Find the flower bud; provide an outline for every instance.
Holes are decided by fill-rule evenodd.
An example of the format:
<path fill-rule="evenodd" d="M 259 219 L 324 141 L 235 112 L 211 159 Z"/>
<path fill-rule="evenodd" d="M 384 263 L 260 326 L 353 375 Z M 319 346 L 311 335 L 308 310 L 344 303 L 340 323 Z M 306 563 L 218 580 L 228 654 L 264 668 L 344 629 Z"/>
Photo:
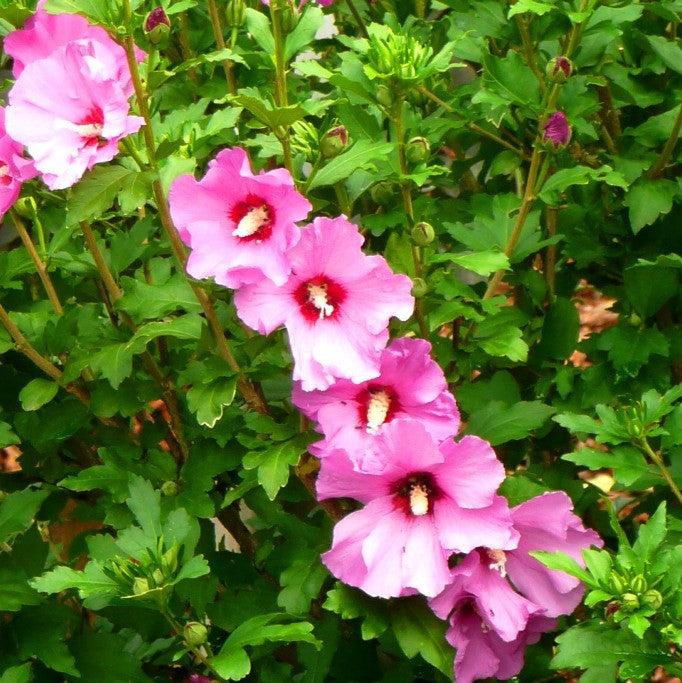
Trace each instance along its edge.
<path fill-rule="evenodd" d="M 19 216 L 25 219 L 33 219 L 37 211 L 37 206 L 34 197 L 25 197 L 17 200 L 13 206 L 14 209 Z"/>
<path fill-rule="evenodd" d="M 426 162 L 430 155 L 430 145 L 427 139 L 423 137 L 413 137 L 407 144 L 405 148 L 405 154 L 409 162 L 415 164 Z"/>
<path fill-rule="evenodd" d="M 387 109 L 393 105 L 393 96 L 389 88 L 385 85 L 379 84 L 376 89 L 376 99 L 379 104 Z"/>
<path fill-rule="evenodd" d="M 177 495 L 178 491 L 178 484 L 174 481 L 170 480 L 163 483 L 161 487 L 161 491 L 164 496 L 171 497 Z"/>
<path fill-rule="evenodd" d="M 226 6 L 226 23 L 228 28 L 239 27 L 245 22 L 245 5 L 244 0 L 229 0 Z"/>
<path fill-rule="evenodd" d="M 618 595 L 622 594 L 625 590 L 625 583 L 622 577 L 616 573 L 612 571 L 610 578 L 610 586 L 614 594 Z"/>
<path fill-rule="evenodd" d="M 161 564 L 166 575 L 173 575 L 177 569 L 177 562 L 180 546 L 174 545 L 164 553 L 161 559 Z"/>
<path fill-rule="evenodd" d="M 136 595 L 140 595 L 149 591 L 150 588 L 147 579 L 143 577 L 136 577 L 133 583 L 133 593 Z"/>
<path fill-rule="evenodd" d="M 663 602 L 663 598 L 660 592 L 654 589 L 651 589 L 646 591 L 642 597 L 642 601 L 644 605 L 653 609 L 657 610 L 661 607 Z"/>
<path fill-rule="evenodd" d="M 570 60 L 564 56 L 557 56 L 548 62 L 546 69 L 546 74 L 549 80 L 558 83 L 564 83 L 570 76 L 573 70 L 573 66 Z"/>
<path fill-rule="evenodd" d="M 435 238 L 435 232 L 433 226 L 426 222 L 419 222 L 412 227 L 411 236 L 413 241 L 420 246 L 425 246 L 431 243 Z"/>
<path fill-rule="evenodd" d="M 206 627 L 200 622 L 193 621 L 186 624 L 183 630 L 183 637 L 186 643 L 190 647 L 196 647 L 206 642 L 208 634 Z"/>
<path fill-rule="evenodd" d="M 416 277 L 412 279 L 412 287 L 411 294 L 416 298 L 420 298 L 426 295 L 428 290 L 428 286 L 425 280 L 421 278 Z"/>
<path fill-rule="evenodd" d="M 639 574 L 634 577 L 630 583 L 630 587 L 633 592 L 637 594 L 643 593 L 647 588 L 647 584 L 646 580 L 642 574 Z"/>
<path fill-rule="evenodd" d="M 165 44 L 169 38 L 171 25 L 168 17 L 163 8 L 159 6 L 152 10 L 147 16 L 144 23 L 144 29 L 151 44 L 159 46 Z"/>
<path fill-rule="evenodd" d="M 571 136 L 571 129 L 566 116 L 563 112 L 557 111 L 550 116 L 544 124 L 543 129 L 543 141 L 550 146 L 556 151 L 566 146 L 570 140 Z"/>
<path fill-rule="evenodd" d="M 200 674 L 191 674 L 189 678 L 187 679 L 186 683 L 213 683 L 211 679 L 207 677 Z"/>
<path fill-rule="evenodd" d="M 373 200 L 378 204 L 383 206 L 387 205 L 395 199 L 396 193 L 396 189 L 395 184 L 389 181 L 380 181 L 372 187 L 370 194 Z"/>
<path fill-rule="evenodd" d="M 320 152 L 325 159 L 330 159 L 336 156 L 346 148 L 348 144 L 348 130 L 343 126 L 336 126 L 325 133 L 320 144 Z"/>
<path fill-rule="evenodd" d="M 633 611 L 639 608 L 640 605 L 638 596 L 633 593 L 628 592 L 628 593 L 623 594 L 620 600 L 621 608 L 625 611 Z"/>

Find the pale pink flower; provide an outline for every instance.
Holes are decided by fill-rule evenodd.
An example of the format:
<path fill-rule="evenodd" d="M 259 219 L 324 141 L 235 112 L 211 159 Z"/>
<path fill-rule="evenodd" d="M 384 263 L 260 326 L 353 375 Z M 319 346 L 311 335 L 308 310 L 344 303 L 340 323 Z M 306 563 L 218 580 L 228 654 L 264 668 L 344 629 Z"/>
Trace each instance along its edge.
<path fill-rule="evenodd" d="M 322 556 L 323 562 L 337 578 L 374 596 L 389 598 L 417 590 L 427 596 L 436 596 L 450 580 L 448 557 L 454 552 L 467 552 L 482 543 L 498 548 L 513 548 L 517 540 L 506 501 L 495 492 L 504 477 L 504 469 L 489 444 L 474 436 L 467 436 L 459 442 L 447 441 L 439 445 L 417 420 L 399 419 L 387 424 L 379 437 L 385 465 L 381 474 L 358 473 L 344 451 L 334 450 L 322 460 L 316 488 L 319 498 L 351 497 L 365 504 L 363 508 L 348 515 L 335 526 L 331 550 Z"/>
<path fill-rule="evenodd" d="M 381 354 L 388 340 L 388 323 L 392 316 L 406 321 L 412 313 L 415 301 L 411 295 L 411 281 L 406 276 L 394 274 L 382 256 L 362 254 L 361 247 L 364 240 L 357 228 L 343 216 L 332 219 L 317 217 L 311 225 L 303 229 L 301 240 L 288 254 L 293 268 L 289 279 L 280 287 L 266 280 L 257 284 L 244 286 L 236 292 L 234 299 L 239 317 L 249 326 L 263 334 L 268 334 L 283 324 L 287 328 L 294 363 L 293 380 L 300 380 L 303 390 L 326 389 L 338 379 L 348 379 L 357 384 L 378 376 Z"/>
<path fill-rule="evenodd" d="M 305 219 L 312 207 L 308 200 L 296 191 L 292 177 L 284 168 L 253 174 L 245 151 L 239 147 L 222 151 L 209 164 L 208 171 L 200 181 L 189 175 L 180 176 L 172 184 L 169 197 L 172 218 L 183 240 L 191 249 L 187 267 L 188 273 L 197 279 L 213 277 L 217 283 L 232 288 L 255 283 L 267 278 L 277 285 L 285 284 L 291 272 L 290 250 L 299 242 L 301 232 L 296 222 Z"/>
<path fill-rule="evenodd" d="M 35 173 L 33 162 L 23 157 L 23 146 L 18 143 L 8 136 L 5 131 L 5 109 L 0 106 L 0 219 L 13 205 L 19 196 L 23 182 L 34 177 Z"/>
<path fill-rule="evenodd" d="M 387 423 L 395 419 L 410 417 L 419 420 L 437 442 L 453 437 L 459 429 L 459 412 L 454 398 L 448 389 L 442 369 L 430 356 L 431 345 L 423 339 L 400 338 L 392 341 L 380 356 L 380 375 L 376 378 L 356 385 L 348 380 L 340 380 L 324 391 L 304 392 L 298 382 L 294 386 L 292 401 L 308 417 L 316 422 L 316 428 L 327 437 L 309 448 L 311 452 L 321 457 L 330 450 L 340 448 L 347 451 L 355 465 L 360 470 L 371 471 L 373 466 L 380 463 L 374 448 L 376 437 Z"/>
<path fill-rule="evenodd" d="M 115 57 L 117 75 L 116 79 L 120 84 L 130 83 L 130 74 L 124 49 L 113 40 L 103 28 L 92 25 L 84 18 L 76 14 L 50 14 L 44 10 L 45 0 L 39 0 L 35 15 L 28 20 L 23 28 L 9 33 L 4 40 L 4 50 L 13 60 L 13 74 L 15 78 L 19 77 L 26 65 L 49 56 L 56 50 L 75 40 L 90 39 L 98 41 Z M 136 48 L 137 61 L 143 61 L 146 56 L 144 52 Z"/>
<path fill-rule="evenodd" d="M 86 170 L 98 163 L 111 160 L 117 153 L 120 139 L 138 130 L 143 124 L 143 118 L 129 115 L 129 97 L 131 93 L 129 79 L 120 80 L 120 66 L 114 53 L 104 44 L 96 40 L 84 39 L 71 42 L 57 49 L 49 57 L 27 64 L 9 94 L 9 105 L 6 111 L 6 123 L 8 134 L 26 147 L 45 183 L 52 189 L 66 188 L 78 181 Z"/>

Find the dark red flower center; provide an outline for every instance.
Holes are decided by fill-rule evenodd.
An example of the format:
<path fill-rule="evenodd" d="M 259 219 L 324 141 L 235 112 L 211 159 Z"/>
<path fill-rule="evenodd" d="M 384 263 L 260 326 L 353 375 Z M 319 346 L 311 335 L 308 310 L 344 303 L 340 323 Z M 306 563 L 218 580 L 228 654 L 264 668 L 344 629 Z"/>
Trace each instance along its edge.
<path fill-rule="evenodd" d="M 333 318 L 338 316 L 340 306 L 346 297 L 346 290 L 340 285 L 324 275 L 320 275 L 301 283 L 295 291 L 294 296 L 304 317 L 311 323 L 328 318 Z"/>
<path fill-rule="evenodd" d="M 441 494 L 432 475 L 427 472 L 417 472 L 397 481 L 393 487 L 394 497 L 407 516 L 422 516 L 432 513 L 434 502 L 439 498 Z"/>
<path fill-rule="evenodd" d="M 392 387 L 370 384 L 357 395 L 356 399 L 359 409 L 360 422 L 366 427 L 366 431 L 371 434 L 376 434 L 381 425 L 391 421 L 400 407 L 397 397 Z"/>
<path fill-rule="evenodd" d="M 75 126 L 78 133 L 84 141 L 86 145 L 98 145 L 105 141 L 101 136 L 104 124 L 104 115 L 101 107 L 93 107 L 87 115 Z"/>
<path fill-rule="evenodd" d="M 235 226 L 232 235 L 246 241 L 253 241 L 260 242 L 269 238 L 271 234 L 275 220 L 275 212 L 271 205 L 263 199 L 255 195 L 250 194 L 244 199 L 233 206 L 229 215 Z"/>

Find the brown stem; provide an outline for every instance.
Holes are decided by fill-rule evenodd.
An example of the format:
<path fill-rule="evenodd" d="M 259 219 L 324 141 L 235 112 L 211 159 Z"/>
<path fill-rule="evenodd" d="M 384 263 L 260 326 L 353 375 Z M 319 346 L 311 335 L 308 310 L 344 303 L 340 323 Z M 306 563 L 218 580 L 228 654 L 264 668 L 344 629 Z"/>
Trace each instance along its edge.
<path fill-rule="evenodd" d="M 664 169 L 673 153 L 679 137 L 682 126 L 682 104 L 679 110 L 669 137 L 665 144 L 657 161 L 649 170 L 647 174 L 647 178 L 654 179 L 659 176 Z"/>
<path fill-rule="evenodd" d="M 545 278 L 551 302 L 555 297 L 556 266 L 556 260 L 557 252 L 555 243 L 547 246 L 545 258 Z M 546 206 L 546 216 L 547 236 L 550 238 L 555 236 L 557 231 L 557 226 L 558 208 L 554 206 Z"/>
<path fill-rule="evenodd" d="M 54 310 L 58 315 L 62 315 L 64 311 L 45 264 L 40 257 L 25 226 L 19 217 L 14 211 L 10 211 L 11 218 L 16 229 L 36 268 L 38 274 L 51 304 Z"/>
<path fill-rule="evenodd" d="M 186 12 L 180 12 L 178 16 L 179 30 L 178 34 L 180 50 L 183 60 L 188 61 L 194 57 L 189 38 L 189 26 Z M 197 73 L 196 69 L 193 67 L 188 70 L 188 76 L 192 83 L 197 84 L 198 82 Z"/>
<path fill-rule="evenodd" d="M 224 39 L 223 30 L 215 0 L 207 0 L 207 6 L 212 27 L 215 40 L 220 51 L 226 49 L 226 44 Z M 232 62 L 228 59 L 223 59 L 222 63 L 230 94 L 235 94 L 237 90 L 237 86 L 233 70 Z"/>
<path fill-rule="evenodd" d="M 546 89 L 545 76 L 539 68 L 537 63 L 536 54 L 537 50 L 533 44 L 530 34 L 528 21 L 525 16 L 518 14 L 514 16 L 521 39 L 525 60 L 539 82 L 543 93 Z"/>
<path fill-rule="evenodd" d="M 155 144 L 146 92 L 141 81 L 135 57 L 135 49 L 133 37 L 130 33 L 126 36 L 124 45 L 138 106 L 145 123 L 142 128 L 149 161 L 149 166 L 155 175 L 152 187 L 162 228 L 169 240 L 176 259 L 180 267 L 180 271 L 186 277 L 186 265 L 187 257 L 184 245 L 172 221 L 168 203 L 159 178 Z M 204 290 L 188 278 L 189 283 L 207 319 L 217 345 L 219 353 L 237 375 L 237 385 L 244 398 L 251 408 L 263 414 L 268 412 L 267 406 L 263 398 L 244 374 L 230 348 L 212 302 Z M 129 13 L 129 0 L 126 0 L 126 8 Z"/>

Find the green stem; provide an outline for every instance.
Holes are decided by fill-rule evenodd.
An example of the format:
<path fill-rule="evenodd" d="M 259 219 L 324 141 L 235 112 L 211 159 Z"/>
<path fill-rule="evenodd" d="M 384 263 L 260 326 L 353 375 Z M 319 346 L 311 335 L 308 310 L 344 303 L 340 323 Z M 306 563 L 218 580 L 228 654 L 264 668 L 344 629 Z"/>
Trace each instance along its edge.
<path fill-rule="evenodd" d="M 161 184 L 152 124 L 147 96 L 141 80 L 138 66 L 135 55 L 135 48 L 132 32 L 132 15 L 131 0 L 124 0 L 124 5 L 127 33 L 124 44 L 134 90 L 139 110 L 145 122 L 142 130 L 149 162 L 147 166 L 153 173 L 155 177 L 152 183 L 152 187 L 162 227 L 170 242 L 173 253 L 180 267 L 180 272 L 186 277 L 186 266 L 187 256 L 184 245 L 170 215 L 170 211 L 167 198 Z M 201 287 L 187 278 L 189 284 L 204 313 L 216 343 L 218 352 L 237 376 L 237 385 L 247 404 L 255 411 L 266 414 L 268 409 L 264 399 L 244 374 L 231 350 L 212 301 Z"/>
<path fill-rule="evenodd" d="M 679 137 L 682 126 L 682 106 L 681 104 L 670 135 L 664 146 L 658 159 L 648 172 L 647 177 L 654 180 L 664 169 L 673 153 Z"/>
<path fill-rule="evenodd" d="M 403 107 L 403 97 L 398 97 L 393 113 L 399 165 L 402 176 L 406 176 L 410 173 L 405 152 L 405 137 Z M 408 225 L 410 229 L 415 225 L 412 198 L 412 186 L 411 181 L 401 177 L 400 186 L 404 208 L 408 221 Z M 426 322 L 422 298 L 415 298 L 415 313 L 421 336 L 427 340 L 430 336 L 428 326 Z M 423 259 L 423 248 L 412 243 L 411 250 L 414 267 L 416 277 L 423 278 L 424 274 Z"/>
<path fill-rule="evenodd" d="M 362 17 L 354 4 L 353 0 L 346 0 L 346 3 L 350 11 L 353 16 L 357 26 L 360 32 L 364 38 L 368 38 L 369 36 L 366 26 Z"/>
<path fill-rule="evenodd" d="M 270 0 L 270 11 L 273 31 L 275 70 L 275 86 L 276 104 L 280 107 L 288 107 L 288 99 L 286 70 L 285 47 L 282 24 L 282 17 L 281 0 Z M 288 125 L 284 125 L 278 137 L 282 145 L 285 166 L 293 176 L 293 167 Z"/>
<path fill-rule="evenodd" d="M 525 60 L 539 82 L 543 94 L 546 89 L 545 76 L 539 68 L 537 62 L 536 53 L 536 49 L 532 42 L 529 29 L 529 23 L 525 15 L 518 14 L 514 17 L 520 34 Z"/>
<path fill-rule="evenodd" d="M 675 482 L 671 475 L 660 454 L 653 450 L 647 440 L 643 438 L 639 445 L 659 469 L 663 477 L 677 499 L 682 505 L 682 492 Z"/>
<path fill-rule="evenodd" d="M 226 48 L 220 16 L 216 5 L 215 0 L 207 0 L 207 6 L 216 44 L 220 51 Z M 232 62 L 228 59 L 223 59 L 222 63 L 230 94 L 235 94 L 237 90 L 236 80 L 234 75 Z"/>

